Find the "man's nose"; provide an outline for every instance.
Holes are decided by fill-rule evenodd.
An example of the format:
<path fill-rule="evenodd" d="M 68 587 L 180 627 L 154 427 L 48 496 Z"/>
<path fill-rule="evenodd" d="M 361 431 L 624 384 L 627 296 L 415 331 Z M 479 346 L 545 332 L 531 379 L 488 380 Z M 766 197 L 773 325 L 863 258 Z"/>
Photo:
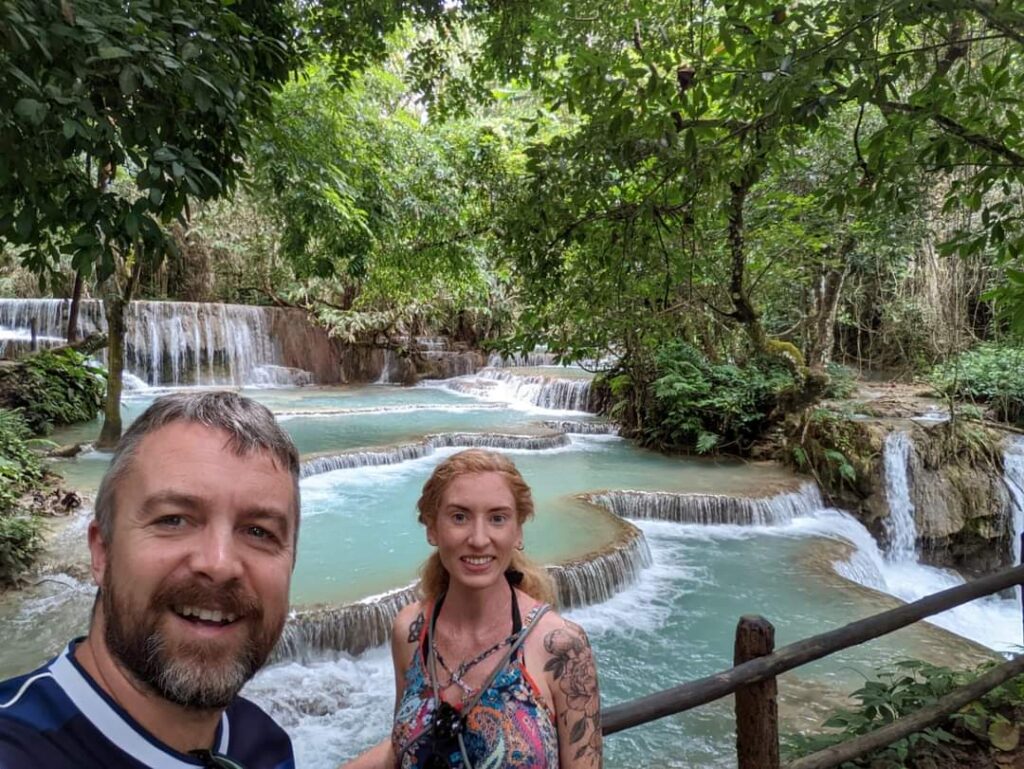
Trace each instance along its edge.
<path fill-rule="evenodd" d="M 218 583 L 226 582 L 241 576 L 243 569 L 241 555 L 233 528 L 226 525 L 208 525 L 198 532 L 197 540 L 191 561 L 192 570 L 207 577 L 212 581 Z"/>

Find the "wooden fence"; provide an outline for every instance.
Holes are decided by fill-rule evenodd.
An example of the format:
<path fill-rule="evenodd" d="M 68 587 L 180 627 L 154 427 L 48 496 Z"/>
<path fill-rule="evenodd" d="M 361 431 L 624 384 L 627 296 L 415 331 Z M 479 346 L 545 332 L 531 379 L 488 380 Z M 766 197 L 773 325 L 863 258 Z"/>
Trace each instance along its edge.
<path fill-rule="evenodd" d="M 605 709 L 602 719 L 602 732 L 607 735 L 706 704 L 734 693 L 737 725 L 737 756 L 739 769 L 780 769 L 776 676 L 855 645 L 859 645 L 975 599 L 1024 584 L 1024 564 L 967 583 L 775 650 L 773 625 L 762 617 L 742 616 L 737 627 L 734 660 L 735 664 L 731 669 Z M 1024 673 L 1024 654 L 1020 654 L 929 706 L 872 732 L 789 763 L 784 769 L 830 769 L 935 724 L 1011 678 Z"/>

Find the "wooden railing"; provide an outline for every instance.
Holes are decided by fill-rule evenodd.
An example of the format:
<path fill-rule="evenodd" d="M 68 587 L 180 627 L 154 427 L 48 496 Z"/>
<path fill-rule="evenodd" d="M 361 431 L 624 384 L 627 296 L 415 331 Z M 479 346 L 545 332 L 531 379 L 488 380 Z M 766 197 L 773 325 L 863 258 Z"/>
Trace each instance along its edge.
<path fill-rule="evenodd" d="M 722 672 L 605 709 L 602 718 L 602 731 L 606 735 L 698 707 L 735 693 L 738 769 L 776 769 L 780 768 L 776 676 L 844 649 L 870 641 L 957 606 L 1024 583 L 1024 564 L 943 591 L 922 599 L 774 650 L 774 628 L 764 617 L 741 617 L 737 628 L 734 660 L 735 666 Z M 1020 654 L 926 708 L 874 731 L 789 763 L 785 769 L 830 769 L 930 726 L 1024 671 L 1024 654 Z"/>

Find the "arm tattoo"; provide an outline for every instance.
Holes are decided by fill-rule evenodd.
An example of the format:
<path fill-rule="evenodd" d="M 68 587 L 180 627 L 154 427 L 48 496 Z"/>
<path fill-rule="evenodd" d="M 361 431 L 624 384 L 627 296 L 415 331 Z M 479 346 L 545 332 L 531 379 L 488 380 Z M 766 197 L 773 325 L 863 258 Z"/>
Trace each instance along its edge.
<path fill-rule="evenodd" d="M 418 640 L 424 624 L 425 622 L 425 618 L 422 610 L 416 617 L 410 625 L 407 639 L 409 643 L 416 643 Z"/>
<path fill-rule="evenodd" d="M 601 766 L 601 738 L 600 705 L 595 662 L 589 641 L 582 629 L 572 623 L 566 622 L 565 628 L 555 629 L 544 637 L 544 647 L 550 656 L 543 670 L 550 672 L 566 700 L 565 712 L 560 714 L 560 727 L 568 730 L 570 744 L 577 747 L 573 757 L 577 760 L 584 758 L 592 765 Z"/>

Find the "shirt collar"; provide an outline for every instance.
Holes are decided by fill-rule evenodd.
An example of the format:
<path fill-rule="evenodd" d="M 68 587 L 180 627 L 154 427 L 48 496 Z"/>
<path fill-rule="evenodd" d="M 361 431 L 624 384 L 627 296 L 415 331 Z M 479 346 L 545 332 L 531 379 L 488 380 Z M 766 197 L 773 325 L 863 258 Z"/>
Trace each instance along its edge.
<path fill-rule="evenodd" d="M 75 646 L 83 639 L 79 638 L 69 643 L 68 648 L 51 663 L 50 671 L 57 683 L 85 718 L 113 744 L 152 769 L 194 769 L 201 764 L 163 744 L 140 725 L 102 690 L 74 657 Z M 222 714 L 215 742 L 217 752 L 227 754 L 230 736 L 229 721 L 226 712 Z"/>

